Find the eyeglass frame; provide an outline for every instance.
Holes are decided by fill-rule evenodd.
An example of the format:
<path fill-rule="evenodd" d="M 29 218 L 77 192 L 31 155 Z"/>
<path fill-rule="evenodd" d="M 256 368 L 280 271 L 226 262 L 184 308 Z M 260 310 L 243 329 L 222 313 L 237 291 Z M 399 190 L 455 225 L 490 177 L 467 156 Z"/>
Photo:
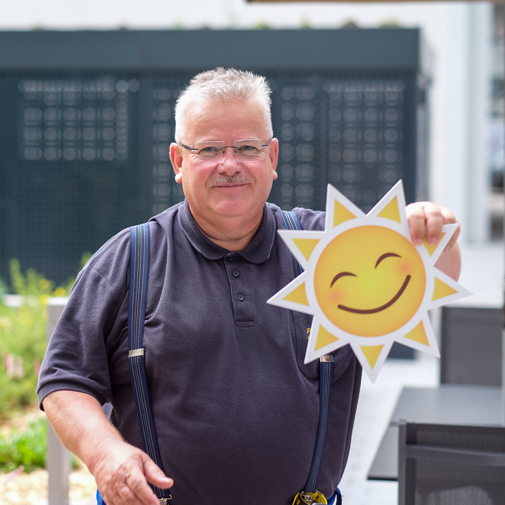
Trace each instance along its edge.
<path fill-rule="evenodd" d="M 181 142 L 180 142 L 176 144 L 188 150 L 193 151 L 199 151 L 199 149 L 195 148 L 190 148 L 192 147 L 186 145 Z M 221 147 L 223 156 L 225 153 L 225 149 L 230 147 L 233 148 L 237 149 L 241 146 L 229 145 L 231 146 L 223 146 Z M 272 138 L 268 139 L 266 144 L 261 144 L 260 147 L 267 147 L 273 139 L 275 137 L 270 137 Z M 261 139 L 239 139 L 234 141 L 235 142 L 244 142 L 250 140 L 259 140 L 261 143 Z M 220 141 L 208 141 L 211 142 L 222 142 Z"/>

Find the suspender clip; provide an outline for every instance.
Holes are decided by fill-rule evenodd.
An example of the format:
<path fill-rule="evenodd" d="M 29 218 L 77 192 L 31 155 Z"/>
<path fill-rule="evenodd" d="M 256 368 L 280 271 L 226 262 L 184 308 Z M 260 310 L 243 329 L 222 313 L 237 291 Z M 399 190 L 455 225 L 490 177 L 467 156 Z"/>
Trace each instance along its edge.
<path fill-rule="evenodd" d="M 145 354 L 145 350 L 144 348 L 140 348 L 138 349 L 130 350 L 128 354 L 128 357 L 131 358 L 135 357 L 144 356 Z"/>

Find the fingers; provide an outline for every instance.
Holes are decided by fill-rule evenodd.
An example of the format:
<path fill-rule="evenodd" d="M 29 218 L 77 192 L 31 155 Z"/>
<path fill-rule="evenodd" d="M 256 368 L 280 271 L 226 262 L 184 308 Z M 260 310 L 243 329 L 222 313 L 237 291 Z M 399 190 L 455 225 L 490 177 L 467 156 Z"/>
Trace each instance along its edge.
<path fill-rule="evenodd" d="M 173 480 L 166 477 L 159 467 L 142 451 L 123 442 L 120 446 L 117 446 L 104 457 L 95 467 L 94 475 L 99 490 L 104 500 L 107 505 L 159 505 L 158 500 L 148 483 L 149 482 L 160 488 L 166 489 L 173 485 Z"/>
<path fill-rule="evenodd" d="M 125 475 L 125 480 L 121 482 L 118 482 L 116 487 L 106 493 L 105 492 L 104 501 L 109 505 L 129 504 L 134 505 L 140 504 L 151 505 L 158 505 L 158 501 L 152 490 L 147 484 L 145 479 L 141 472 L 134 468 L 131 473 Z M 110 501 L 106 498 L 115 491 L 116 493 Z"/>
<path fill-rule="evenodd" d="M 446 249 L 449 249 L 455 245 L 457 241 L 460 234 L 460 225 L 452 212 L 444 207 L 442 207 L 442 211 L 444 219 L 444 224 L 457 224 L 458 226 L 457 230 L 452 236 L 449 242 L 446 247 Z"/>
<path fill-rule="evenodd" d="M 416 246 L 422 244 L 425 236 L 428 244 L 435 245 L 440 238 L 443 225 L 448 224 L 459 224 L 454 215 L 449 209 L 430 202 L 417 202 L 406 207 L 408 222 L 412 241 Z M 456 242 L 460 231 L 458 226 L 458 228 L 447 245 L 447 249 L 451 248 Z"/>
<path fill-rule="evenodd" d="M 173 486 L 173 480 L 167 477 L 163 472 L 150 458 L 146 457 L 146 459 L 144 462 L 144 474 L 147 481 L 161 489 L 167 489 Z"/>

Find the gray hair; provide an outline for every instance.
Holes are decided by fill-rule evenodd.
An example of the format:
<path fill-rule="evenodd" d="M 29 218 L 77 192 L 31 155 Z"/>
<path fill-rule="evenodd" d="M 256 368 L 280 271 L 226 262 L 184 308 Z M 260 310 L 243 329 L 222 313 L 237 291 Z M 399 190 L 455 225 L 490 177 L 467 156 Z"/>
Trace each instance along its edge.
<path fill-rule="evenodd" d="M 270 107 L 271 103 L 270 94 L 271 90 L 266 78 L 247 71 L 219 67 L 213 70 L 203 72 L 193 77 L 189 84 L 178 97 L 175 108 L 175 136 L 176 142 L 182 142 L 186 129 L 185 118 L 187 110 L 190 104 L 200 99 L 207 100 L 218 100 L 224 102 L 235 100 L 245 101 L 252 99 L 257 101 L 263 112 L 269 137 L 273 137 L 273 132 Z"/>

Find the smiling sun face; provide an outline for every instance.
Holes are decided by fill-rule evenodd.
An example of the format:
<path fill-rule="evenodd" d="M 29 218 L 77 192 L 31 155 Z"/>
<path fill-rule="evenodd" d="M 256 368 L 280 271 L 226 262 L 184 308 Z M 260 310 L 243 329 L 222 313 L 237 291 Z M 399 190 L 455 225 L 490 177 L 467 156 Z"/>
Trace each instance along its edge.
<path fill-rule="evenodd" d="M 331 240 L 322 252 L 317 262 L 314 273 L 314 290 L 318 304 L 326 317 L 337 327 L 348 333 L 365 337 L 375 337 L 389 333 L 406 324 L 415 314 L 421 305 L 426 285 L 426 276 L 423 261 L 412 243 L 396 232 L 388 228 L 377 226 L 360 226 L 344 232 Z"/>
<path fill-rule="evenodd" d="M 373 382 L 395 341 L 415 349 L 439 356 L 438 349 L 427 310 L 463 297 L 470 293 L 434 266 L 458 225 L 444 225 L 440 241 L 434 247 L 424 242 L 420 247 L 412 245 L 405 210 L 405 200 L 401 180 L 388 193 L 367 215 L 329 184 L 328 188 L 325 232 L 279 230 L 280 235 L 305 271 L 271 298 L 268 303 L 314 315 L 305 358 L 305 364 L 348 344 Z"/>

